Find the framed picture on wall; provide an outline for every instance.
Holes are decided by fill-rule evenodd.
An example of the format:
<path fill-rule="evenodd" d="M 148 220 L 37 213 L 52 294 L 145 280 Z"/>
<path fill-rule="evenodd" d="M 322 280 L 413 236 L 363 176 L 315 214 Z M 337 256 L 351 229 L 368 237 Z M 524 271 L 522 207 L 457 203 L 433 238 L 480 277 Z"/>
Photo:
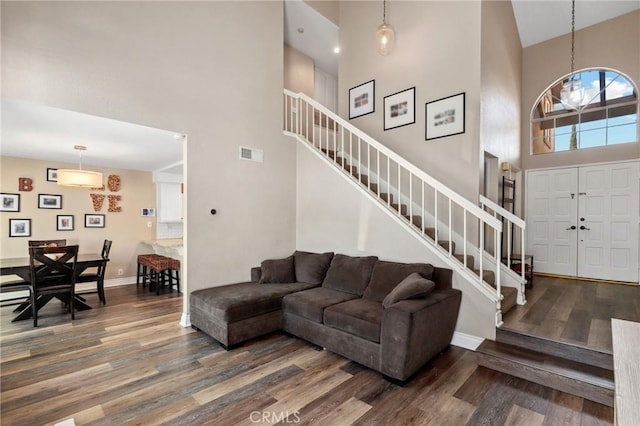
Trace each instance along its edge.
<path fill-rule="evenodd" d="M 426 103 L 425 108 L 425 138 L 428 140 L 465 133 L 465 92 Z"/>
<path fill-rule="evenodd" d="M 349 119 L 351 119 L 372 113 L 375 111 L 375 79 L 357 86 L 349 89 Z"/>
<path fill-rule="evenodd" d="M 384 110 L 383 125 L 385 131 L 391 129 L 415 123 L 415 87 L 412 87 L 403 91 L 384 97 L 383 106 Z"/>
<path fill-rule="evenodd" d="M 70 231 L 74 230 L 74 216 L 72 215 L 57 215 L 57 231 Z"/>
<path fill-rule="evenodd" d="M 47 181 L 53 182 L 57 182 L 57 169 L 53 168 L 47 168 Z"/>
<path fill-rule="evenodd" d="M 105 215 L 103 214 L 85 214 L 85 228 L 104 228 L 105 226 Z"/>
<path fill-rule="evenodd" d="M 20 212 L 20 194 L 6 193 L 0 193 L 0 211 L 5 212 Z"/>
<path fill-rule="evenodd" d="M 62 209 L 62 195 L 42 194 L 38 194 L 38 208 L 45 209 Z"/>
<path fill-rule="evenodd" d="M 9 219 L 9 237 L 31 237 L 31 219 Z"/>

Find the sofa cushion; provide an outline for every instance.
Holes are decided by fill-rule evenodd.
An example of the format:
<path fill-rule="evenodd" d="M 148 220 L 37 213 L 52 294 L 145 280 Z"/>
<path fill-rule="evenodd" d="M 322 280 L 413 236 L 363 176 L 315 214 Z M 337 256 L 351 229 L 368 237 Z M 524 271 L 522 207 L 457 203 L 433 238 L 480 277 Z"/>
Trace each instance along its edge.
<path fill-rule="evenodd" d="M 313 253 L 301 251 L 295 251 L 293 255 L 294 257 L 295 273 L 297 281 L 321 285 L 325 277 L 334 255 L 334 252 L 320 253 Z"/>
<path fill-rule="evenodd" d="M 414 272 L 401 281 L 383 300 L 382 305 L 385 309 L 386 308 L 395 303 L 402 300 L 422 298 L 426 297 L 432 292 L 435 287 L 435 283 L 422 277 L 419 273 Z"/>
<path fill-rule="evenodd" d="M 366 289 L 363 296 L 364 298 L 380 302 L 404 279 L 411 274 L 415 272 L 419 273 L 423 278 L 432 279 L 434 268 L 432 265 L 424 263 L 403 263 L 384 261 L 379 261 L 374 265 L 370 283 Z"/>
<path fill-rule="evenodd" d="M 280 310 L 282 306 L 282 298 L 287 294 L 312 288 L 312 284 L 305 283 L 271 284 L 260 284 L 254 283 L 241 283 L 198 290 L 192 292 L 190 296 L 190 304 L 200 310 L 208 313 L 219 322 L 225 322 L 230 323 L 273 311 Z"/>
<path fill-rule="evenodd" d="M 377 256 L 355 257 L 340 254 L 336 254 L 333 259 L 321 287 L 346 292 L 361 296 L 369 283 L 373 268 L 377 260 Z"/>
<path fill-rule="evenodd" d="M 324 312 L 324 322 L 326 326 L 338 329 L 376 343 L 380 342 L 380 334 L 383 311 L 382 305 L 378 302 L 365 299 L 359 298 L 331 306 L 326 308 Z"/>
<path fill-rule="evenodd" d="M 261 264 L 261 272 L 260 283 L 292 283 L 296 282 L 294 262 L 294 256 L 290 256 L 283 259 L 276 259 L 264 260 Z"/>
<path fill-rule="evenodd" d="M 284 312 L 289 312 L 316 322 L 322 323 L 325 308 L 358 297 L 349 293 L 328 289 L 323 287 L 319 287 L 287 295 L 283 300 L 282 304 Z"/>

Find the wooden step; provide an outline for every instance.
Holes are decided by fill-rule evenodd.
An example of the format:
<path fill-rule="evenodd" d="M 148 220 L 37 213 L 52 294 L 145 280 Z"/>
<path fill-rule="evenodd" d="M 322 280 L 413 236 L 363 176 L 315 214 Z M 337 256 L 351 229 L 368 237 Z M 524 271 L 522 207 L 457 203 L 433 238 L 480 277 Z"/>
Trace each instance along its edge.
<path fill-rule="evenodd" d="M 561 391 L 612 407 L 614 402 L 614 383 L 613 372 L 609 370 L 539 352 L 524 348 L 490 340 L 485 340 L 476 350 L 478 364 L 511 375 Z"/>
<path fill-rule="evenodd" d="M 475 259 L 472 255 L 467 255 L 467 268 L 472 269 L 474 269 L 475 263 Z M 462 254 L 455 254 L 454 257 L 464 264 L 464 255 Z"/>
<path fill-rule="evenodd" d="M 393 194 L 387 193 L 382 193 L 378 196 L 386 203 L 390 202 L 389 201 L 389 199 L 392 204 L 394 200 L 394 198 Z"/>
<path fill-rule="evenodd" d="M 438 246 L 439 245 L 448 252 L 450 243 L 452 244 L 451 251 L 454 255 L 455 253 L 455 242 L 451 242 L 442 240 L 440 241 L 438 241 Z"/>
<path fill-rule="evenodd" d="M 418 215 L 413 215 L 412 218 L 408 215 L 402 215 L 415 226 L 419 228 L 423 227 L 422 226 L 422 216 Z"/>
<path fill-rule="evenodd" d="M 368 176 L 369 175 L 361 174 L 359 177 L 360 182 L 365 186 L 368 186 L 369 181 Z"/>
<path fill-rule="evenodd" d="M 509 311 L 517 305 L 518 290 L 513 287 L 501 286 L 501 292 L 503 296 L 503 299 L 501 303 L 501 310 L 503 315 Z"/>
<path fill-rule="evenodd" d="M 611 352 L 602 351 L 578 345 L 572 343 L 560 342 L 507 329 L 504 326 L 496 330 L 496 341 L 542 352 L 570 360 L 584 363 L 605 369 L 613 371 L 613 356 Z"/>
<path fill-rule="evenodd" d="M 328 150 L 325 148 L 321 148 L 321 151 L 325 154 L 329 153 L 328 154 L 328 156 L 333 159 L 334 157 L 335 159 L 335 151 L 333 150 Z"/>
<path fill-rule="evenodd" d="M 436 236 L 435 228 L 431 227 L 426 227 L 424 231 L 425 235 L 426 235 L 431 239 L 435 241 L 435 234 Z"/>
<path fill-rule="evenodd" d="M 482 279 L 486 282 L 493 286 L 495 289 L 495 274 L 493 271 L 487 270 L 483 270 Z M 478 276 L 480 276 L 480 270 L 478 269 L 473 269 L 473 272 Z"/>
<path fill-rule="evenodd" d="M 400 213 L 403 215 L 407 215 L 408 206 L 405 204 L 400 204 Z M 393 201 L 390 205 L 394 210 L 398 211 L 398 203 L 393 203 Z"/>

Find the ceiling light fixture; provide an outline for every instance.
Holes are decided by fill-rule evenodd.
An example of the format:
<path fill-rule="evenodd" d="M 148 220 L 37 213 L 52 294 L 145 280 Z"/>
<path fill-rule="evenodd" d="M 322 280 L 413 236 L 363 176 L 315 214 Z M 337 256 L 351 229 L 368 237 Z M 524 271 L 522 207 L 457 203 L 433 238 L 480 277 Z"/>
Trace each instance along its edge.
<path fill-rule="evenodd" d="M 571 72 L 568 80 L 564 82 L 560 95 L 562 104 L 568 107 L 577 110 L 582 104 L 585 94 L 585 90 L 582 82 L 577 75 L 574 75 L 574 64 L 575 42 L 575 0 L 572 1 L 571 39 Z"/>
<path fill-rule="evenodd" d="M 102 173 L 82 169 L 82 151 L 86 151 L 87 147 L 80 145 L 75 145 L 73 148 L 79 152 L 80 159 L 79 162 L 79 169 L 58 169 L 57 174 L 57 185 L 64 186 L 90 188 L 97 188 L 103 186 L 103 177 Z"/>
<path fill-rule="evenodd" d="M 339 48 L 338 46 L 334 48 L 333 51 L 335 54 L 339 54 L 340 52 L 340 46 Z"/>
<path fill-rule="evenodd" d="M 393 50 L 395 39 L 395 33 L 393 27 L 386 22 L 386 0 L 383 0 L 383 20 L 382 24 L 378 27 L 376 32 L 377 48 L 379 55 L 385 56 L 389 54 Z"/>

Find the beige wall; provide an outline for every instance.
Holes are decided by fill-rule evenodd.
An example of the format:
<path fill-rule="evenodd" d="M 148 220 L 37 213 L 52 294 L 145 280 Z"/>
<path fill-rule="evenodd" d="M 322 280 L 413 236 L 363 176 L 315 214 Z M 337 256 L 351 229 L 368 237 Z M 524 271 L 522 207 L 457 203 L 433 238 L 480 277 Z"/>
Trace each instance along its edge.
<path fill-rule="evenodd" d="M 523 49 L 522 136 L 523 169 L 530 169 L 565 166 L 623 160 L 640 157 L 640 143 L 629 144 L 537 155 L 531 155 L 530 139 L 530 114 L 540 94 L 550 85 L 570 72 L 570 33 Z M 575 69 L 602 67 L 611 68 L 623 73 L 635 83 L 637 88 L 640 83 L 640 10 L 604 22 L 575 32 Z"/>
<path fill-rule="evenodd" d="M 396 30 L 396 49 L 385 58 L 376 52 L 375 31 L 382 18 L 381 2 L 340 2 L 340 33 L 341 59 L 339 71 L 339 114 L 348 119 L 348 93 L 351 88 L 375 78 L 375 113 L 352 119 L 350 122 L 450 187 L 470 199 L 477 200 L 479 181 L 480 70 L 481 2 L 430 1 L 426 2 L 396 1 L 388 2 L 388 21 Z M 466 91 L 466 133 L 425 142 L 425 103 L 455 94 Z M 387 131 L 383 131 L 383 97 L 416 86 L 416 123 Z"/>
<path fill-rule="evenodd" d="M 326 0 L 305 0 L 303 1 L 325 17 L 338 26 L 340 25 L 339 8 L 340 1 Z"/>
<path fill-rule="evenodd" d="M 296 93 L 301 92 L 314 99 L 314 62 L 310 57 L 299 51 L 284 44 L 284 88 Z"/>
<path fill-rule="evenodd" d="M 3 96 L 159 128 L 168 128 L 188 135 L 186 155 L 186 185 L 187 217 L 185 225 L 187 275 L 189 290 L 249 279 L 251 268 L 265 258 L 288 255 L 295 249 L 295 150 L 293 142 L 282 135 L 283 39 L 283 4 L 279 2 L 28 2 L 2 2 L 2 86 Z M 257 163 L 238 159 L 239 145 L 264 149 L 264 163 Z M 216 215 L 209 214 L 212 208 L 218 209 Z"/>
<path fill-rule="evenodd" d="M 46 181 L 46 168 L 76 168 L 77 164 L 50 162 L 11 157 L 0 157 L 0 191 L 20 194 L 20 212 L 0 212 L 0 222 L 2 229 L 0 240 L 0 256 L 4 258 L 28 256 L 27 243 L 28 239 L 67 239 L 67 244 L 78 244 L 81 252 L 100 252 L 105 238 L 113 241 L 109 264 L 106 273 L 107 279 L 136 277 L 136 258 L 142 248 L 141 241 L 155 239 L 156 218 L 140 216 L 141 208 L 156 206 L 156 189 L 149 172 L 94 167 L 90 169 L 102 172 L 105 179 L 111 174 L 118 175 L 121 181 L 121 188 L 119 192 L 102 191 L 58 186 L 55 182 Z M 108 212 L 108 202 L 106 198 L 100 211 L 94 211 L 90 193 L 121 195 L 120 205 L 122 212 Z M 9 218 L 31 219 L 31 237 L 9 237 Z M 62 209 L 38 209 L 38 194 L 62 195 Z M 84 214 L 105 214 L 105 228 L 84 228 Z M 74 215 L 74 231 L 57 231 L 57 215 Z M 18 177 L 30 178 L 33 182 L 33 191 L 19 191 Z M 118 269 L 123 269 L 123 276 L 117 276 Z M 152 221 L 153 227 L 147 227 L 147 221 Z"/>
<path fill-rule="evenodd" d="M 486 151 L 498 158 L 498 163 L 506 161 L 520 168 L 520 109 L 521 97 L 522 49 L 511 3 L 504 1 L 482 1 L 481 79 L 481 114 L 480 131 L 481 152 Z M 480 178 L 482 183 L 484 163 L 482 154 L 480 160 Z"/>

